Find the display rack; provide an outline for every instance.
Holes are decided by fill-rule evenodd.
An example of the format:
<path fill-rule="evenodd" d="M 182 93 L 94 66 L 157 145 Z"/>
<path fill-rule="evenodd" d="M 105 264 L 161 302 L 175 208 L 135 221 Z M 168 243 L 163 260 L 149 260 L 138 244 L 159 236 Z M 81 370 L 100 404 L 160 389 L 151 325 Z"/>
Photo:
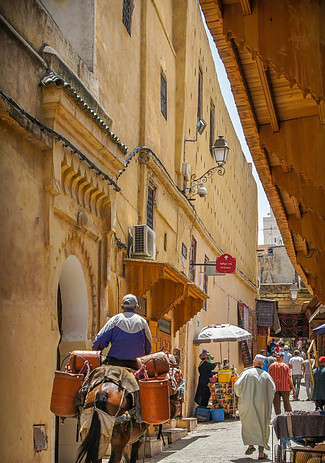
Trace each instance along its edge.
<path fill-rule="evenodd" d="M 210 393 L 211 391 L 211 398 L 210 396 L 212 408 L 223 408 L 225 413 L 228 417 L 232 417 L 236 418 L 237 414 L 237 398 L 234 391 L 234 382 L 229 382 L 225 383 L 209 383 Z"/>

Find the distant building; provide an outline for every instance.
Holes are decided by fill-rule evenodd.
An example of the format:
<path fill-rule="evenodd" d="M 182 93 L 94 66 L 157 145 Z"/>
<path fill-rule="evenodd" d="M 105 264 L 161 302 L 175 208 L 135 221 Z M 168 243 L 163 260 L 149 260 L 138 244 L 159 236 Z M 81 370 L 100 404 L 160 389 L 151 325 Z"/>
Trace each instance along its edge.
<path fill-rule="evenodd" d="M 275 245 L 283 245 L 283 242 L 280 231 L 277 224 L 275 217 L 272 210 L 270 210 L 270 212 L 267 217 L 263 217 L 263 230 L 264 244 Z"/>
<path fill-rule="evenodd" d="M 264 244 L 258 246 L 258 267 L 259 289 L 259 299 L 272 300 L 277 302 L 278 314 L 281 327 L 281 331 L 278 335 L 285 337 L 308 337 L 308 323 L 304 313 L 302 313 L 302 309 L 306 303 L 310 301 L 312 297 L 303 283 L 297 274 L 289 258 L 285 247 L 282 242 L 282 238 L 272 211 L 269 215 L 263 218 L 263 228 Z M 258 330 L 259 336 L 267 335 L 267 330 L 260 327 Z"/>

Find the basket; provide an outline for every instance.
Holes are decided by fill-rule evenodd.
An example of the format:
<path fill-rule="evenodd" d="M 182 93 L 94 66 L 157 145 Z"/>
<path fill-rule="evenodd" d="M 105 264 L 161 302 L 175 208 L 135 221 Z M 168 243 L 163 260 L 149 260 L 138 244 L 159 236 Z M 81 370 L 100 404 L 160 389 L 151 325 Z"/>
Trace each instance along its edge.
<path fill-rule="evenodd" d="M 230 382 L 231 378 L 231 370 L 219 370 L 218 373 L 218 382 L 221 383 L 226 383 Z"/>
<path fill-rule="evenodd" d="M 290 461 L 294 463 L 325 463 L 325 451 L 320 450 L 316 448 L 311 449 L 306 447 L 304 448 L 291 447 L 291 457 Z"/>

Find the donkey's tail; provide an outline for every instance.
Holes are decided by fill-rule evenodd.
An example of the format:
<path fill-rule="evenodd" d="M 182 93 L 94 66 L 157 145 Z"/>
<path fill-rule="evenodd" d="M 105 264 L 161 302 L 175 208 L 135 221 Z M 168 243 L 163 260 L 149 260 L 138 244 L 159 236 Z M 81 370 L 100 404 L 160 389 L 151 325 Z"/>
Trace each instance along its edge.
<path fill-rule="evenodd" d="M 101 424 L 96 409 L 93 414 L 91 425 L 87 434 L 85 438 L 82 442 L 78 450 L 78 453 L 76 463 L 99 463 L 98 455 L 99 451 L 99 446 L 101 434 Z"/>
<path fill-rule="evenodd" d="M 78 453 L 76 463 L 99 463 L 99 453 L 101 434 L 101 424 L 97 409 L 105 411 L 107 406 L 107 394 L 101 390 L 101 385 L 98 385 L 97 389 L 94 395 L 94 406 L 91 424 L 88 432 L 86 436 L 83 440 L 78 450 Z"/>

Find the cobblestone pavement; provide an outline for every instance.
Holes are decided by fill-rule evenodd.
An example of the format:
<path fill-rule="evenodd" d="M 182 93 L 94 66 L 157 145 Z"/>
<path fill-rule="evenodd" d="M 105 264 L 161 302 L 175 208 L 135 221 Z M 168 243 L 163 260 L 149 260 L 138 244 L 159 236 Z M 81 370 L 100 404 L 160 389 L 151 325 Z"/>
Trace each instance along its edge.
<path fill-rule="evenodd" d="M 246 447 L 243 443 L 241 437 L 241 424 L 239 419 L 227 419 L 223 422 L 217 423 L 199 423 L 197 428 L 188 434 L 188 436 L 174 443 L 161 453 L 151 458 L 146 458 L 144 462 L 151 463 L 184 463 L 216 463 L 220 462 L 225 463 L 247 463 L 257 461 L 258 451 L 249 456 L 245 456 Z M 300 401 L 291 401 L 292 410 L 297 410 L 314 411 L 314 402 L 306 401 L 306 394 L 304 385 L 302 385 L 300 391 Z M 272 432 L 272 427 L 271 425 L 270 442 L 269 442 L 271 448 L 272 444 L 272 434 L 273 434 L 273 446 L 278 442 L 275 433 Z M 271 462 L 272 453 L 270 449 L 267 453 Z M 273 411 L 272 418 L 275 416 Z"/>

